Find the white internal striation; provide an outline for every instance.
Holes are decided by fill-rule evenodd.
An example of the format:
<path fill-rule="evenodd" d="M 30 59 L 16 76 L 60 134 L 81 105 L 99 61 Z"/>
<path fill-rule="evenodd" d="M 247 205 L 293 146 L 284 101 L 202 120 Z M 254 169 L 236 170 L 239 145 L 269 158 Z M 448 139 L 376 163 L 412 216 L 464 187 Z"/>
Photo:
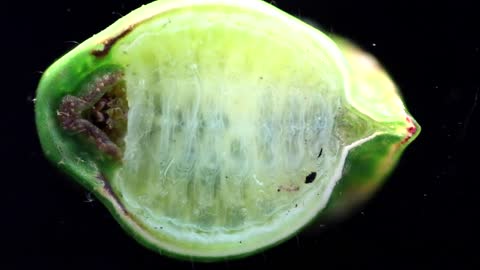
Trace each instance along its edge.
<path fill-rule="evenodd" d="M 177 237 L 193 237 L 190 235 L 229 234 L 254 228 L 259 232 L 273 223 L 288 223 L 295 215 L 288 216 L 289 212 L 318 206 L 305 205 L 305 197 L 319 196 L 323 204 L 330 195 L 334 173 L 341 162 L 342 143 L 334 135 L 335 117 L 341 101 L 338 93 L 341 79 L 328 81 L 319 75 L 332 68 L 329 59 L 320 54 L 314 55 L 297 52 L 298 44 L 279 44 L 275 38 L 276 33 L 263 34 L 252 29 L 246 31 L 236 24 L 237 30 L 210 22 L 187 30 L 173 22 L 159 34 L 146 34 L 121 47 L 121 53 L 137 61 L 130 61 L 125 71 L 129 109 L 126 147 L 122 169 L 118 171 L 112 185 L 129 211 L 142 216 L 145 222 L 158 229 L 187 232 Z M 306 185 L 305 178 L 313 172 L 317 173 L 314 182 Z"/>

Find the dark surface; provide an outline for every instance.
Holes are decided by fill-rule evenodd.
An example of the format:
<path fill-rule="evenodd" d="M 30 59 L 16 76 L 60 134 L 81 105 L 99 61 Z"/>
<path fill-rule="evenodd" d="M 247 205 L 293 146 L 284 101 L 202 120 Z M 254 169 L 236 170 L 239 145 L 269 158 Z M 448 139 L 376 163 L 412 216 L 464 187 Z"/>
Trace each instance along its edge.
<path fill-rule="evenodd" d="M 60 2 L 46 1 L 6 3 L 2 4 L 2 76 L 1 179 L 1 238 L 0 269 L 50 269 L 55 266 L 95 269 L 100 267 L 138 269 L 249 269 L 292 265 L 296 268 L 327 269 L 480 269 L 478 258 L 479 177 L 479 117 L 480 61 L 479 22 L 474 5 L 461 1 L 448 1 L 442 5 L 431 0 L 409 5 L 404 1 L 384 1 L 380 3 L 361 1 L 275 1 L 279 7 L 295 15 L 315 20 L 326 30 L 351 38 L 378 57 L 390 72 L 402 90 L 408 107 L 422 127 L 422 132 L 405 153 L 398 167 L 383 188 L 368 204 L 342 223 L 317 229 L 320 233 L 302 234 L 273 249 L 247 259 L 210 264 L 180 262 L 160 256 L 145 249 L 125 234 L 100 203 L 59 173 L 43 156 L 36 136 L 32 99 L 42 72 L 57 58 L 80 42 L 109 25 L 120 16 L 148 1 L 67 1 Z"/>

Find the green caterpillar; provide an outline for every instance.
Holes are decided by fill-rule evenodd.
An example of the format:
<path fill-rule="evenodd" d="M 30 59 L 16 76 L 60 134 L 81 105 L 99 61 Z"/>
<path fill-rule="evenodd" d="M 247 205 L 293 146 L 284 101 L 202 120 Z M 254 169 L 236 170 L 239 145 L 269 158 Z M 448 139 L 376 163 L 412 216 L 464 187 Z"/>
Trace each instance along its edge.
<path fill-rule="evenodd" d="M 317 217 L 331 218 L 347 212 L 367 198 L 391 171 L 404 149 L 419 133 L 420 127 L 406 109 L 394 84 L 375 59 L 344 39 L 331 37 L 263 1 L 255 0 L 161 0 L 141 7 L 81 44 L 57 61 L 44 73 L 38 88 L 36 100 L 36 121 L 40 140 L 46 156 L 55 164 L 100 199 L 125 230 L 143 245 L 160 253 L 188 259 L 207 260 L 242 257 L 270 247 L 288 238 Z"/>

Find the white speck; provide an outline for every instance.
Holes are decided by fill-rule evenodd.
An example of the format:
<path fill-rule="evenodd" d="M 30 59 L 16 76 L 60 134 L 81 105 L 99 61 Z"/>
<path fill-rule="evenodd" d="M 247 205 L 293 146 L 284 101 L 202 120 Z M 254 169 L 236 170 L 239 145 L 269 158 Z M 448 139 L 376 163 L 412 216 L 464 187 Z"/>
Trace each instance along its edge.
<path fill-rule="evenodd" d="M 375 47 L 376 47 L 376 43 L 372 43 L 372 46 Z"/>
<path fill-rule="evenodd" d="M 94 201 L 94 200 L 92 196 L 92 193 L 88 192 L 86 194 L 86 200 L 83 202 L 90 203 Z"/>
<path fill-rule="evenodd" d="M 168 171 L 174 160 L 173 158 L 167 166 L 164 172 L 164 177 L 166 177 Z"/>
<path fill-rule="evenodd" d="M 263 186 L 263 183 L 259 181 L 257 177 L 256 178 L 256 174 L 254 174 L 253 177 L 257 184 L 261 186 Z"/>

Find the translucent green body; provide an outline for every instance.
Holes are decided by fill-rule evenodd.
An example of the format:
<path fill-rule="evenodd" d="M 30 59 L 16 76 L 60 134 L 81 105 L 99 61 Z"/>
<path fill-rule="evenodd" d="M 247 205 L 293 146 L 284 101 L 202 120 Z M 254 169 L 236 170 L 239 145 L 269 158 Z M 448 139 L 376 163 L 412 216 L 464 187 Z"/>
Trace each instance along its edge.
<path fill-rule="evenodd" d="M 102 200 L 122 226 L 141 243 L 154 250 L 181 257 L 209 260 L 251 254 L 286 239 L 319 215 L 335 216 L 348 210 L 368 197 L 391 170 L 406 146 L 419 131 L 419 127 L 407 112 L 393 83 L 373 59 L 342 40 L 335 42 L 317 30 L 261 1 L 221 1 L 163 0 L 140 8 L 80 45 L 55 63 L 45 72 L 37 91 L 36 118 L 40 138 L 47 157 Z"/>

